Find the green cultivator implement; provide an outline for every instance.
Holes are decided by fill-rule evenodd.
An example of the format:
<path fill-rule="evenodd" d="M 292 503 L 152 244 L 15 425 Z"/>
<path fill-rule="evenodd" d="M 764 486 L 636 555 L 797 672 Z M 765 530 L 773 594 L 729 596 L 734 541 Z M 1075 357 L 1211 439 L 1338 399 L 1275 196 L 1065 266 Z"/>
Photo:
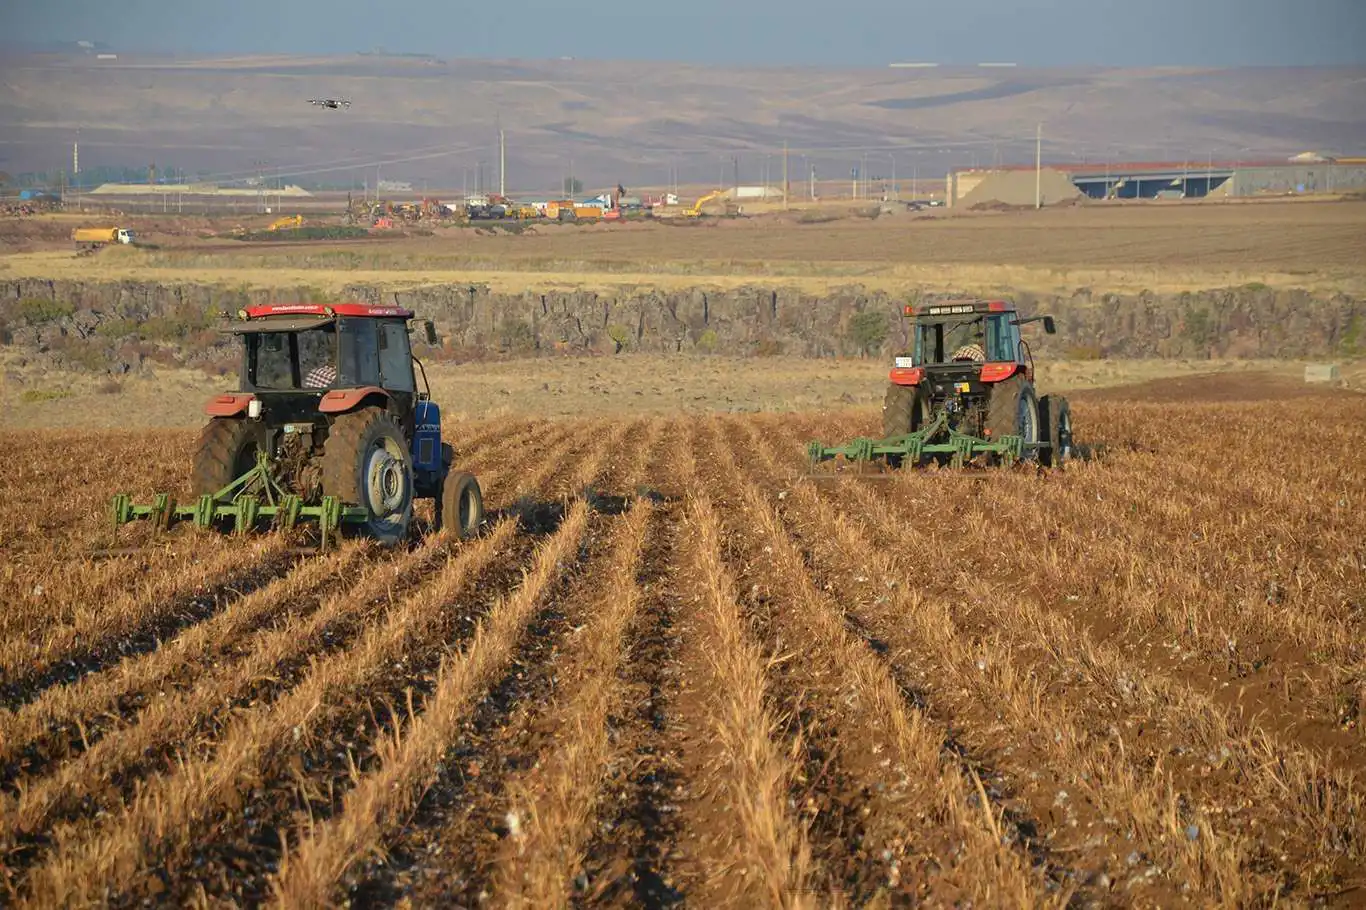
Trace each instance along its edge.
<path fill-rule="evenodd" d="M 1051 316 L 1021 318 L 1013 304 L 1002 301 L 957 301 L 905 308 L 903 315 L 914 318 L 911 352 L 896 358 L 884 401 L 881 438 L 857 438 L 843 445 L 828 446 L 816 440 L 807 446 L 813 477 L 825 476 L 818 469 L 824 462 L 843 461 L 865 474 L 870 466 L 921 467 L 932 463 L 957 468 L 972 464 L 1009 466 L 1026 461 L 1061 468 L 1072 452 L 1072 430 L 1069 403 L 1059 395 L 1037 396 L 1034 389 L 1034 362 L 1028 345 L 1021 337 L 1020 326 L 1040 320 L 1049 335 L 1055 331 Z"/>
<path fill-rule="evenodd" d="M 156 532 L 167 530 L 178 522 L 191 521 L 199 528 L 214 529 L 230 524 L 234 533 L 243 534 L 263 526 L 272 526 L 281 530 L 291 530 L 301 521 L 316 522 L 320 531 L 322 549 L 327 550 L 330 537 L 334 538 L 343 524 L 363 525 L 372 517 L 365 507 L 344 505 L 336 496 L 323 496 L 318 504 L 307 505 L 299 495 L 288 493 L 272 475 L 271 461 L 265 453 L 257 451 L 255 467 L 218 491 L 198 497 L 192 505 L 178 505 L 170 493 L 155 494 L 151 505 L 135 505 L 128 494 L 116 494 L 112 501 L 113 530 L 139 519 L 151 520 Z"/>
<path fill-rule="evenodd" d="M 882 462 L 892 467 L 919 467 L 932 461 L 945 462 L 958 469 L 984 456 L 1004 466 L 1010 466 L 1038 449 L 1038 444 L 1027 444 L 1022 436 L 1009 435 L 993 441 L 950 430 L 948 413 L 942 412 L 927 427 L 912 433 L 878 439 L 861 437 L 839 446 L 826 446 L 818 441 L 811 442 L 807 449 L 814 475 L 821 463 L 841 458 L 862 468 L 866 465 Z"/>

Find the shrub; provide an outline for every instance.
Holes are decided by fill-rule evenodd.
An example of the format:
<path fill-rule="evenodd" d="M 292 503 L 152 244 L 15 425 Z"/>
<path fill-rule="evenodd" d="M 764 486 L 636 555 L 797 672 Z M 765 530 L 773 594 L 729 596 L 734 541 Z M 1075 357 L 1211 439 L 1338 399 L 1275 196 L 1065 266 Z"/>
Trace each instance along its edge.
<path fill-rule="evenodd" d="M 75 311 L 75 304 L 68 302 L 42 298 L 26 298 L 18 301 L 14 307 L 14 314 L 30 325 L 36 325 L 54 322 L 73 315 Z"/>
<path fill-rule="evenodd" d="M 613 324 L 607 328 L 608 337 L 612 340 L 615 346 L 615 353 L 620 353 L 628 344 L 631 338 L 631 330 L 625 326 L 618 324 Z"/>
<path fill-rule="evenodd" d="M 701 333 L 696 343 L 697 348 L 704 353 L 710 354 L 716 352 L 719 342 L 718 336 L 715 330 L 711 329 L 707 329 Z"/>
<path fill-rule="evenodd" d="M 533 328 L 524 320 L 509 317 L 504 319 L 500 327 L 499 334 L 500 347 L 506 351 L 523 352 L 533 350 L 536 346 L 536 338 Z"/>
<path fill-rule="evenodd" d="M 869 311 L 856 313 L 850 321 L 849 338 L 862 356 L 866 356 L 872 351 L 880 348 L 887 336 L 888 330 L 885 314 Z"/>
<path fill-rule="evenodd" d="M 72 393 L 66 390 L 30 389 L 25 391 L 20 395 L 20 400 L 25 403 L 38 403 L 58 400 L 70 397 Z"/>

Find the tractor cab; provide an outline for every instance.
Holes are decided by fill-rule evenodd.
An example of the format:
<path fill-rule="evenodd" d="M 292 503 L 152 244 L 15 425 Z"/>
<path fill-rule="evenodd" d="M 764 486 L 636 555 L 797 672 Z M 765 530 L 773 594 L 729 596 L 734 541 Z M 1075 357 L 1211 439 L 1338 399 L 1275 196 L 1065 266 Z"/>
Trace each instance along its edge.
<path fill-rule="evenodd" d="M 1007 379 L 1021 372 L 1027 380 L 1033 380 L 1033 361 L 1029 346 L 1021 337 L 1020 327 L 1028 322 L 1043 321 L 1046 333 L 1053 334 L 1055 327 L 1051 315 L 1021 319 L 1014 305 L 1001 301 L 969 301 L 904 307 L 904 315 L 914 319 L 910 354 L 896 357 L 890 380 L 896 385 L 917 385 L 928 375 L 933 382 L 989 384 Z"/>

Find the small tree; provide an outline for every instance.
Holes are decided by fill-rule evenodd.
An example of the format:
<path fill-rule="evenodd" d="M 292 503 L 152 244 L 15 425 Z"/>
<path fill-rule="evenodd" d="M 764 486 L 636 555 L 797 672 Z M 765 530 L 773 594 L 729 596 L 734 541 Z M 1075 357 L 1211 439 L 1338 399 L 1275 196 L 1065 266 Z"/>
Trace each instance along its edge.
<path fill-rule="evenodd" d="M 866 311 L 855 314 L 850 321 L 849 337 L 859 351 L 860 356 L 866 357 L 872 351 L 880 348 L 888 333 L 886 314 Z"/>
<path fill-rule="evenodd" d="M 608 337 L 612 340 L 615 346 L 614 353 L 621 353 L 630 341 L 631 333 L 627 327 L 619 324 L 612 324 L 607 330 Z"/>

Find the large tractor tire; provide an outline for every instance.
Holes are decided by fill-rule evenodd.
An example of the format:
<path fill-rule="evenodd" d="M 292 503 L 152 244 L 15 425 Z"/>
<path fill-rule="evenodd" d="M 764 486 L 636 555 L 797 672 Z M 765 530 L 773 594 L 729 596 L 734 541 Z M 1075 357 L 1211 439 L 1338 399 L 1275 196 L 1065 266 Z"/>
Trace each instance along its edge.
<path fill-rule="evenodd" d="M 893 383 L 889 385 L 884 398 L 882 417 L 883 437 L 903 436 L 917 431 L 930 419 L 928 400 L 918 387 L 897 385 Z M 902 468 L 902 456 L 887 456 L 887 465 L 893 469 Z"/>
<path fill-rule="evenodd" d="M 990 397 L 985 427 L 993 441 L 1012 435 L 1020 436 L 1026 445 L 1037 444 L 1041 438 L 1041 427 L 1039 401 L 1031 383 L 1022 375 L 1017 375 L 993 385 Z M 1037 459 L 1037 449 L 1025 449 L 1024 460 Z"/>
<path fill-rule="evenodd" d="M 1049 445 L 1041 460 L 1045 466 L 1061 469 L 1072 456 L 1072 426 L 1069 403 L 1065 397 L 1057 395 L 1043 396 L 1040 402 L 1041 434 Z"/>
<path fill-rule="evenodd" d="M 484 508 L 481 490 L 477 480 L 472 474 L 464 472 L 453 472 L 448 475 L 442 483 L 440 494 L 436 500 L 436 523 L 438 531 L 449 528 L 458 539 L 467 539 L 476 535 L 484 519 Z"/>
<path fill-rule="evenodd" d="M 201 431 L 192 461 L 191 482 L 194 497 L 216 493 L 256 466 L 256 454 L 260 445 L 260 437 L 255 424 L 240 418 L 213 418 Z"/>
<path fill-rule="evenodd" d="M 322 458 L 322 484 L 324 494 L 337 497 L 345 504 L 364 507 L 370 516 L 363 526 L 363 532 L 385 546 L 393 546 L 406 539 L 413 514 L 414 479 L 410 451 L 401 429 L 386 413 L 374 408 L 365 408 L 336 418 L 329 431 Z"/>
<path fill-rule="evenodd" d="M 916 431 L 929 420 L 929 408 L 927 400 L 918 387 L 889 384 L 884 400 L 882 413 L 883 435 L 887 437 L 907 435 Z"/>

